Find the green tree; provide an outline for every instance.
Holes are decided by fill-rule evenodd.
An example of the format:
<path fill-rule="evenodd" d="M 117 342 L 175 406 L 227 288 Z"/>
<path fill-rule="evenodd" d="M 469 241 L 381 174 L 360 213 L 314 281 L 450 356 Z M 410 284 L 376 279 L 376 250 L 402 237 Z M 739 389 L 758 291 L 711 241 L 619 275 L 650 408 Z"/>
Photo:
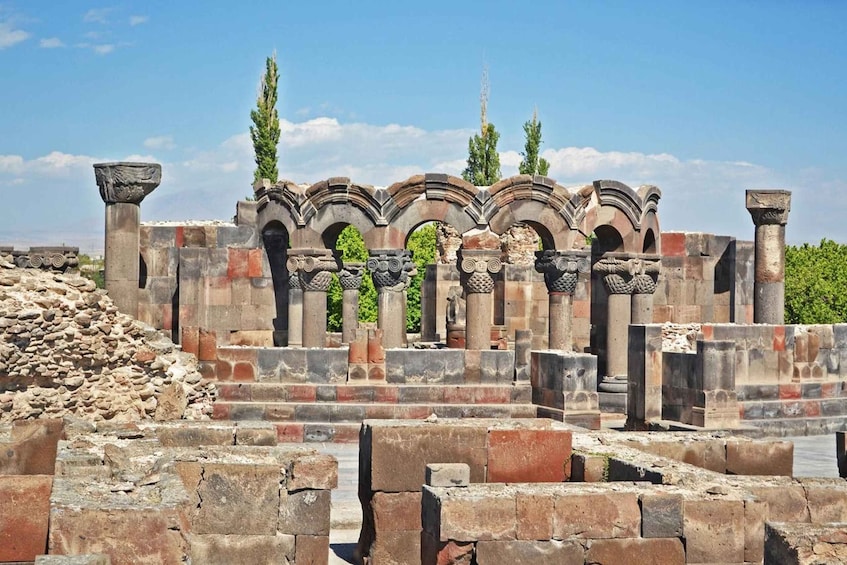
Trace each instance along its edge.
<path fill-rule="evenodd" d="M 280 129 L 278 115 L 276 107 L 277 99 L 278 72 L 275 52 L 272 57 L 268 57 L 266 61 L 266 70 L 260 82 L 256 109 L 252 110 L 250 116 L 254 125 L 250 126 L 250 133 L 254 149 L 255 159 L 257 167 L 254 173 L 254 183 L 264 178 L 276 183 L 278 179 L 277 158 L 277 148 L 280 137 Z"/>
<path fill-rule="evenodd" d="M 469 139 L 467 165 L 462 174 L 463 178 L 476 186 L 491 186 L 501 179 L 500 163 L 497 145 L 499 138 L 499 134 L 496 130 L 495 126 L 487 121 L 488 84 L 487 69 L 483 69 L 483 73 L 480 100 L 481 104 L 481 124 L 480 133 L 473 136 Z"/>
<path fill-rule="evenodd" d="M 807 244 L 786 247 L 785 278 L 785 323 L 796 324 L 830 324 L 847 322 L 847 245 L 837 243 L 831 240 L 823 239 L 818 247 Z"/>
<path fill-rule="evenodd" d="M 336 249 L 341 253 L 342 262 L 366 262 L 368 257 L 368 251 L 358 230 L 353 225 L 349 225 L 340 233 L 336 243 Z M 375 322 L 377 318 L 377 294 L 371 278 L 367 272 L 363 275 L 359 298 L 359 313 L 358 320 L 362 322 Z M 342 326 L 342 305 L 343 291 L 335 275 L 328 290 L 327 306 L 328 312 L 327 326 L 329 331 L 340 331 Z"/>
<path fill-rule="evenodd" d="M 537 111 L 534 111 L 531 121 L 525 122 L 523 126 L 525 134 L 525 149 L 522 153 L 523 159 L 519 166 L 519 170 L 520 174 L 539 175 L 546 176 L 549 171 L 549 162 L 539 155 L 542 142 L 541 135 L 541 123 L 537 118 Z"/>
<path fill-rule="evenodd" d="M 417 268 L 417 273 L 412 279 L 407 294 L 407 332 L 420 332 L 421 324 L 421 289 L 425 276 L 426 266 L 435 262 L 436 250 L 436 223 L 429 223 L 420 227 L 410 235 L 406 247 L 413 252 L 413 260 Z"/>

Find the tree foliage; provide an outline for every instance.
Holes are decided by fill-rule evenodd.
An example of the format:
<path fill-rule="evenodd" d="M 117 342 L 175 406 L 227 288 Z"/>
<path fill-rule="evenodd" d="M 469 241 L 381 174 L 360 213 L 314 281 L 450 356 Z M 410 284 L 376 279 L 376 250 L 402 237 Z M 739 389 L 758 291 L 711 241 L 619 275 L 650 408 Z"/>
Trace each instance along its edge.
<path fill-rule="evenodd" d="M 368 258 L 368 252 L 360 233 L 354 226 L 349 225 L 340 233 L 336 243 L 336 248 L 341 254 L 342 261 L 346 263 L 353 262 L 365 263 Z M 360 287 L 358 320 L 362 322 L 375 322 L 377 318 L 377 294 L 371 278 L 366 271 Z M 343 291 L 338 280 L 338 276 L 334 276 L 327 293 L 327 305 L 328 313 L 327 326 L 329 331 L 340 331 L 342 327 L 342 305 Z"/>
<path fill-rule="evenodd" d="M 254 125 L 250 126 L 250 133 L 254 149 L 256 168 L 254 175 L 254 183 L 264 178 L 276 183 L 278 179 L 277 158 L 277 148 L 280 137 L 279 119 L 276 107 L 277 99 L 278 71 L 275 54 L 266 60 L 266 70 L 260 83 L 256 109 L 252 110 L 250 116 Z"/>
<path fill-rule="evenodd" d="M 818 246 L 806 244 L 786 247 L 785 278 L 785 323 L 800 324 L 827 324 L 847 322 L 847 246 L 824 238 Z"/>
<path fill-rule="evenodd" d="M 425 276 L 426 266 L 435 262 L 436 250 L 436 223 L 429 223 L 420 227 L 410 235 L 407 245 L 408 249 L 413 252 L 413 260 L 417 268 L 417 273 L 412 279 L 407 294 L 407 332 L 420 332 L 421 324 L 421 289 Z"/>
<path fill-rule="evenodd" d="M 525 134 L 525 149 L 522 153 L 523 159 L 519 166 L 519 174 L 539 175 L 546 176 L 549 171 L 549 162 L 542 157 L 539 157 L 542 141 L 541 137 L 541 123 L 537 118 L 537 112 L 534 112 L 531 120 L 524 123 L 523 127 Z"/>
<path fill-rule="evenodd" d="M 481 109 L 480 114 L 481 125 L 479 134 L 476 134 L 469 139 L 467 165 L 462 174 L 463 178 L 476 186 L 491 186 L 501 179 L 499 155 L 497 151 L 497 144 L 499 140 L 499 135 L 494 125 L 488 122 L 487 117 L 488 87 L 487 69 L 483 69 L 480 102 Z"/>

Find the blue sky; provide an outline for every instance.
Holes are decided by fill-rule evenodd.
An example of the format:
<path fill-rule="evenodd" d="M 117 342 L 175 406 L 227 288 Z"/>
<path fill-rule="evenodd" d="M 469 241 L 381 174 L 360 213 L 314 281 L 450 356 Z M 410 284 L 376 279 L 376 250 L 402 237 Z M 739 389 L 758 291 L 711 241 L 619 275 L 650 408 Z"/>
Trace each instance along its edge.
<path fill-rule="evenodd" d="M 501 133 L 500 148 L 504 174 L 515 174 L 523 144 L 522 126 L 536 107 L 543 125 L 544 155 L 552 163 L 551 176 L 570 187 L 609 177 L 632 185 L 656 184 L 664 191 L 659 211 L 664 230 L 709 231 L 751 240 L 754 227 L 744 207 L 745 188 L 784 188 L 794 191 L 787 238 L 793 243 L 829 238 L 847 243 L 847 137 L 847 65 L 847 2 L 529 2 L 443 2 L 179 2 L 123 0 L 113 3 L 0 0 L 0 195 L 0 244 L 64 242 L 92 250 L 102 246 L 103 205 L 95 188 L 92 162 L 141 158 L 163 163 L 163 183 L 142 205 L 143 220 L 230 218 L 237 199 L 250 193 L 253 163 L 247 129 L 266 55 L 276 51 L 280 68 L 281 176 L 303 183 L 338 175 L 381 187 L 419 172 L 461 172 L 469 136 L 478 128 L 481 67 L 488 65 L 490 86 L 489 117 Z"/>

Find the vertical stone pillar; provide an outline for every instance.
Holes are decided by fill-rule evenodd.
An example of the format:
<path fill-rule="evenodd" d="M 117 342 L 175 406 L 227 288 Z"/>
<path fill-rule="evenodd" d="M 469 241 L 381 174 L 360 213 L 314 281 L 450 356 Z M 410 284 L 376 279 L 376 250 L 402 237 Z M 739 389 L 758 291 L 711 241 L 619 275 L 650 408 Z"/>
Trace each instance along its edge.
<path fill-rule="evenodd" d="M 367 268 L 370 272 L 378 294 L 377 300 L 378 312 L 378 326 L 383 332 L 383 345 L 385 349 L 402 347 L 406 341 L 405 296 L 405 291 L 410 272 L 415 268 L 411 260 L 411 252 L 404 250 L 377 249 L 372 251 L 367 263 Z"/>
<path fill-rule="evenodd" d="M 106 290 L 120 311 L 136 319 L 138 315 L 140 220 L 140 202 L 161 183 L 161 165 L 150 163 L 116 162 L 94 164 L 95 178 L 102 198 L 106 206 L 105 213 L 105 282 Z"/>
<path fill-rule="evenodd" d="M 634 259 L 634 275 L 632 281 L 632 297 L 631 324 L 653 324 L 653 296 L 657 287 L 657 281 L 660 270 L 660 260 L 659 256 L 645 255 Z"/>
<path fill-rule="evenodd" d="M 298 272 L 291 272 L 288 279 L 289 287 L 288 316 L 288 338 L 287 345 L 291 347 L 301 347 L 303 344 L 302 340 L 303 330 L 303 294 L 302 287 L 300 283 L 300 276 Z"/>
<path fill-rule="evenodd" d="M 631 261 L 632 255 L 624 253 L 611 252 L 604 255 L 595 265 L 595 270 L 603 276 L 603 280 L 608 292 L 606 344 L 606 374 L 598 389 L 604 392 L 626 392 L 627 384 L 628 344 L 628 327 L 631 322 L 631 296 L 633 288 L 633 270 L 635 266 Z"/>
<path fill-rule="evenodd" d="M 491 346 L 492 305 L 492 292 L 494 288 L 494 281 L 492 276 L 500 271 L 502 267 L 499 237 L 489 230 L 472 230 L 463 237 L 463 247 L 457 252 L 457 264 L 459 268 L 461 281 L 466 297 L 466 349 L 471 350 L 488 350 Z"/>
<path fill-rule="evenodd" d="M 573 294 L 576 288 L 579 273 L 589 272 L 590 264 L 589 252 L 579 251 L 560 251 L 547 250 L 536 252 L 535 269 L 544 274 L 545 282 L 548 292 L 548 348 L 567 351 L 573 351 L 572 327 L 573 323 Z"/>
<path fill-rule="evenodd" d="M 338 275 L 340 285 L 342 289 L 342 343 L 347 344 L 356 341 L 356 331 L 358 327 L 359 295 L 359 291 L 365 266 L 364 263 L 345 263 L 340 270 Z"/>
<path fill-rule="evenodd" d="M 784 323 L 784 279 L 785 257 L 785 229 L 790 209 L 791 192 L 783 190 L 746 190 L 746 206 L 752 217 L 755 227 L 754 323 L 774 324 L 779 325 Z"/>
<path fill-rule="evenodd" d="M 326 339 L 327 298 L 326 293 L 332 280 L 332 273 L 339 271 L 339 263 L 332 251 L 324 249 L 291 249 L 287 264 L 289 272 L 298 272 L 303 294 L 302 303 L 302 347 L 325 347 Z"/>

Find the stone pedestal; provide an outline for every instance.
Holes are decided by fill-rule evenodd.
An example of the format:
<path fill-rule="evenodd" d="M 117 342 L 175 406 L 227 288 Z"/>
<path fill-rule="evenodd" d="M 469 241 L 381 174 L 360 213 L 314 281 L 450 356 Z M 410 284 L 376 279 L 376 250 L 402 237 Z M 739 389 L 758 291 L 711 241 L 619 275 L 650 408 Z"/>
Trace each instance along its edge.
<path fill-rule="evenodd" d="M 370 272 L 378 294 L 377 298 L 378 314 L 378 326 L 383 332 L 383 339 L 382 344 L 385 349 L 403 347 L 406 341 L 405 296 L 405 291 L 409 276 L 414 269 L 414 265 L 411 260 L 411 252 L 404 250 L 383 250 L 372 250 L 367 263 L 367 268 Z"/>
<path fill-rule="evenodd" d="M 358 327 L 359 297 L 359 292 L 365 267 L 364 263 L 345 263 L 340 271 L 338 275 L 340 285 L 342 289 L 342 343 L 347 344 L 356 340 L 356 331 Z"/>
<path fill-rule="evenodd" d="M 302 339 L 303 331 L 303 293 L 300 281 L 299 273 L 293 272 L 289 277 L 288 325 L 288 338 L 287 345 L 291 347 L 299 347 L 303 345 Z"/>
<path fill-rule="evenodd" d="M 628 340 L 628 327 L 631 322 L 634 266 L 631 254 L 613 252 L 605 254 L 595 265 L 595 269 L 602 277 L 608 293 L 606 340 L 606 374 L 597 389 L 601 392 L 623 394 L 620 405 L 625 411 L 627 386 Z"/>
<path fill-rule="evenodd" d="M 463 248 L 459 250 L 457 263 L 460 273 L 461 281 L 466 297 L 466 348 L 470 350 L 491 349 L 492 304 L 492 293 L 494 286 L 492 275 L 500 271 L 502 267 L 499 248 L 499 239 L 490 232 L 482 232 L 490 235 L 497 240 L 496 249 L 491 249 L 490 237 L 481 237 L 477 234 L 471 238 L 476 248 Z"/>
<path fill-rule="evenodd" d="M 572 326 L 573 322 L 573 296 L 578 280 L 579 272 L 588 272 L 590 265 L 589 253 L 580 251 L 560 251 L 544 250 L 536 253 L 535 269 L 544 274 L 545 282 L 548 292 L 548 348 L 569 351 L 573 350 Z"/>
<path fill-rule="evenodd" d="M 116 162 L 94 164 L 95 177 L 101 196 L 106 206 L 105 215 L 105 282 L 106 290 L 120 311 L 135 318 L 138 313 L 140 215 L 140 204 L 144 198 L 158 186 L 161 180 L 161 165 L 149 163 Z"/>
<path fill-rule="evenodd" d="M 653 296 L 657 287 L 657 281 L 660 270 L 660 258 L 656 256 L 641 256 L 632 260 L 634 273 L 632 283 L 632 301 L 631 324 L 653 324 Z"/>
<path fill-rule="evenodd" d="M 784 324 L 784 279 L 785 257 L 785 229 L 790 209 L 791 192 L 783 190 L 747 190 L 746 195 L 746 206 L 752 217 L 755 227 L 754 321 L 753 323 Z"/>
<path fill-rule="evenodd" d="M 709 341 L 698 340 L 695 370 L 695 402 L 692 408 L 691 424 L 709 428 L 730 428 L 737 427 L 739 423 L 739 410 L 735 382 L 736 350 L 734 341 L 723 341 L 719 340 Z"/>
<path fill-rule="evenodd" d="M 303 347 L 326 347 L 326 321 L 327 313 L 326 294 L 332 279 L 332 273 L 339 271 L 339 262 L 331 251 L 316 249 L 292 249 L 289 255 L 287 267 L 290 272 L 297 272 L 299 276 L 299 281 L 303 290 L 302 341 Z"/>

